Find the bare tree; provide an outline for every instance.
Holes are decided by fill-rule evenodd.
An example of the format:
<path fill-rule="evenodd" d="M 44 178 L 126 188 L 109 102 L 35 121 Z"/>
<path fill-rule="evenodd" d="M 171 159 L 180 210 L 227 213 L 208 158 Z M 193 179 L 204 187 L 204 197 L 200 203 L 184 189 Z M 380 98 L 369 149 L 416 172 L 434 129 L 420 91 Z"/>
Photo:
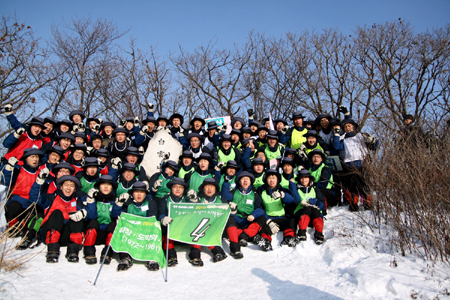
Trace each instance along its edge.
<path fill-rule="evenodd" d="M 111 22 L 104 20 L 92 20 L 88 18 L 75 18 L 71 22 L 52 26 L 52 32 L 54 40 L 52 46 L 54 52 L 58 57 L 65 69 L 64 80 L 60 80 L 60 85 L 53 88 L 64 100 L 61 106 L 63 111 L 68 112 L 73 109 L 80 109 L 90 115 L 100 114 L 114 107 L 119 100 L 117 96 L 123 94 L 114 89 L 118 86 L 122 86 L 118 80 L 120 73 L 118 69 L 117 46 L 112 43 L 127 33 L 127 31 L 121 31 Z M 95 106 L 100 103 L 104 105 L 100 107 Z"/>
<path fill-rule="evenodd" d="M 15 110 L 20 119 L 25 122 L 33 116 L 40 116 L 46 110 L 45 103 L 42 102 L 39 96 L 39 92 L 49 84 L 54 78 L 51 64 L 48 63 L 49 54 L 46 47 L 41 46 L 39 39 L 35 38 L 31 27 L 21 23 L 15 18 L 2 16 L 0 30 L 0 105 L 11 104 Z M 8 131 L 5 122 L 0 131 L 0 138 L 4 136 Z"/>

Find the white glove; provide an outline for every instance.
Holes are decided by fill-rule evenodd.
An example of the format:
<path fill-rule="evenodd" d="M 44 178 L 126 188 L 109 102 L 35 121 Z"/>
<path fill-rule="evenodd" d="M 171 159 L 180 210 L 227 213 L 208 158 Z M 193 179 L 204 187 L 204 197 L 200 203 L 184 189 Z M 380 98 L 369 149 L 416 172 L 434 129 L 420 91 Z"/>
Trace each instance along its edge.
<path fill-rule="evenodd" d="M 15 165 L 18 161 L 19 160 L 15 157 L 10 157 L 12 158 L 9 158 L 6 165 L 5 164 L 5 169 L 9 171 L 13 171 Z"/>
<path fill-rule="evenodd" d="M 148 127 L 149 126 L 146 125 L 142 126 L 142 127 L 139 133 L 142 135 L 145 135 L 148 131 Z"/>
<path fill-rule="evenodd" d="M 10 104 L 6 104 L 4 107 L 6 117 L 7 116 L 8 116 L 12 114 L 13 113 L 12 109 L 12 105 Z"/>
<path fill-rule="evenodd" d="M 70 220 L 75 221 L 73 222 L 78 222 L 84 219 L 87 215 L 87 211 L 84 209 L 82 209 L 78 211 L 69 215 Z"/>
<path fill-rule="evenodd" d="M 306 155 L 305 151 L 301 150 L 300 149 L 299 147 L 298 153 L 299 157 L 303 160 L 301 161 L 306 161 L 308 158 L 307 153 Z"/>
<path fill-rule="evenodd" d="M 95 202 L 95 198 L 98 194 L 99 190 L 95 188 L 91 188 L 88 192 L 87 199 L 87 203 L 93 203 Z"/>
<path fill-rule="evenodd" d="M 78 127 L 77 131 L 80 132 L 85 132 L 85 125 L 83 123 L 79 123 L 78 126 Z"/>
<path fill-rule="evenodd" d="M 101 125 L 100 124 L 96 124 L 93 126 L 93 130 L 96 131 L 100 130 Z"/>
<path fill-rule="evenodd" d="M 227 131 L 227 125 L 225 122 L 223 125 L 218 128 L 220 128 L 220 132 L 223 133 Z"/>
<path fill-rule="evenodd" d="M 90 155 L 92 151 L 93 150 L 95 149 L 91 146 L 88 146 L 86 152 L 87 150 L 87 154 Z"/>
<path fill-rule="evenodd" d="M 289 127 L 290 126 L 286 125 L 282 128 L 281 132 L 282 134 L 286 134 L 289 129 Z"/>
<path fill-rule="evenodd" d="M 283 191 L 279 192 L 281 191 L 276 191 L 272 192 L 272 197 L 275 201 L 276 200 L 280 198 L 284 198 L 285 197 L 285 193 Z"/>
<path fill-rule="evenodd" d="M 117 157 L 111 159 L 111 164 L 112 168 L 117 169 L 119 168 L 119 164 L 121 163 L 121 159 Z"/>
<path fill-rule="evenodd" d="M 122 207 L 125 202 L 129 199 L 130 195 L 128 193 L 124 193 L 120 195 L 116 200 L 116 205 L 120 207 Z"/>
<path fill-rule="evenodd" d="M 215 167 L 216 172 L 217 171 L 221 171 L 221 169 L 225 166 L 225 162 L 223 161 L 219 161 Z"/>
<path fill-rule="evenodd" d="M 98 118 L 100 125 L 103 123 L 103 120 L 100 118 Z"/>
<path fill-rule="evenodd" d="M 349 112 L 347 107 L 343 105 L 339 107 L 339 112 L 342 112 L 345 116 L 349 116 L 350 114 L 350 112 Z"/>
<path fill-rule="evenodd" d="M 180 126 L 179 129 L 179 137 L 183 137 L 184 135 L 184 131 L 183 127 Z"/>
<path fill-rule="evenodd" d="M 297 172 L 298 172 L 306 168 L 303 167 L 305 166 L 300 165 L 299 167 L 298 165 Z"/>
<path fill-rule="evenodd" d="M 339 127 L 335 127 L 333 130 L 333 132 L 334 136 L 335 136 L 339 137 L 340 135 L 340 128 Z"/>
<path fill-rule="evenodd" d="M 193 189 L 189 190 L 187 193 L 187 197 L 188 196 L 191 202 L 196 202 L 198 201 L 197 196 L 197 192 L 196 194 L 195 190 L 191 190 Z"/>
<path fill-rule="evenodd" d="M 145 150 L 143 146 L 139 146 L 138 151 L 140 155 L 144 155 L 145 154 Z"/>
<path fill-rule="evenodd" d="M 376 139 L 374 137 L 367 133 L 365 133 L 363 134 L 365 143 L 370 145 L 375 143 Z"/>
<path fill-rule="evenodd" d="M 42 185 L 46 182 L 45 181 L 49 174 L 49 169 L 47 168 L 43 168 L 45 169 L 42 169 L 39 173 L 38 177 L 36 179 L 36 183 L 40 185 Z"/>
<path fill-rule="evenodd" d="M 164 180 L 158 179 L 160 180 L 156 180 L 152 189 L 154 192 L 157 192 L 158 188 L 162 186 L 162 181 Z"/>
<path fill-rule="evenodd" d="M 273 234 L 277 234 L 280 230 L 279 225 L 271 220 L 272 219 L 268 219 L 266 223 L 269 227 L 272 233 Z"/>
<path fill-rule="evenodd" d="M 139 117 L 134 117 L 134 126 L 139 126 L 140 125 L 139 122 L 140 121 Z"/>
<path fill-rule="evenodd" d="M 173 220 L 173 219 L 167 216 L 163 217 L 161 220 L 161 224 L 164 226 L 168 226 Z"/>
<path fill-rule="evenodd" d="M 311 207 L 315 208 L 319 210 L 319 209 L 316 205 L 312 205 L 309 203 L 305 201 L 303 201 L 301 202 L 302 206 L 307 207 Z"/>
<path fill-rule="evenodd" d="M 153 112 L 154 110 L 154 105 L 153 104 L 149 102 L 148 104 L 147 102 L 147 108 L 148 112 Z"/>
<path fill-rule="evenodd" d="M 163 160 L 165 164 L 169 159 L 170 157 L 170 153 L 165 153 L 164 155 L 164 159 Z"/>
<path fill-rule="evenodd" d="M 19 128 L 13 133 L 15 134 L 13 134 L 16 139 L 20 139 L 19 138 L 23 133 L 25 133 L 26 130 L 23 128 Z"/>
<path fill-rule="evenodd" d="M 158 126 L 157 129 L 157 131 L 159 131 L 165 128 L 162 126 Z"/>
<path fill-rule="evenodd" d="M 237 210 L 237 204 L 233 202 L 229 202 L 230 210 L 231 210 L 231 214 L 236 214 Z"/>

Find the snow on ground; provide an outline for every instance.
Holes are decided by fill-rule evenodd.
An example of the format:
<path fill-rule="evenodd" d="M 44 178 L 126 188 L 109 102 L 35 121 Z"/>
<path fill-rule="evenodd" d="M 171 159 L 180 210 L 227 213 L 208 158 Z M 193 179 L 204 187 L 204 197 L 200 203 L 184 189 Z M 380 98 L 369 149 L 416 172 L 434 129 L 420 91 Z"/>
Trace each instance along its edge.
<path fill-rule="evenodd" d="M 229 256 L 226 260 L 215 264 L 208 249 L 202 250 L 202 257 L 205 263 L 204 267 L 193 267 L 188 261 L 189 246 L 183 245 L 176 245 L 179 263 L 176 267 L 169 268 L 168 281 L 164 282 L 162 271 L 154 272 L 148 271 L 143 263 L 136 262 L 128 271 L 116 272 L 118 262 L 114 260 L 110 265 L 104 265 L 95 287 L 93 283 L 101 265 L 86 265 L 80 254 L 80 264 L 68 263 L 64 256 L 66 248 L 62 248 L 60 260 L 58 264 L 49 264 L 45 262 L 46 247 L 42 246 L 24 251 L 15 251 L 15 255 L 37 255 L 23 267 L 8 273 L 0 273 L 0 299 L 58 299 L 62 298 L 111 299 L 148 299 L 154 297 L 159 299 L 341 299 L 436 299 L 450 298 L 444 291 L 450 290 L 450 268 L 442 264 L 430 266 L 424 261 L 412 255 L 403 257 L 396 253 L 392 253 L 387 242 L 386 228 L 373 231 L 361 221 L 361 213 L 369 217 L 371 212 L 350 213 L 344 207 L 329 209 L 324 232 L 326 239 L 325 245 L 316 246 L 312 239 L 313 230 L 309 231 L 309 239 L 295 248 L 281 247 L 282 233 L 277 234 L 272 243 L 275 250 L 266 253 L 261 251 L 258 246 L 250 244 L 247 248 L 243 248 L 244 259 L 236 260 Z M 223 241 L 224 249 L 229 254 L 228 243 Z M 98 258 L 102 246 L 97 246 Z"/>

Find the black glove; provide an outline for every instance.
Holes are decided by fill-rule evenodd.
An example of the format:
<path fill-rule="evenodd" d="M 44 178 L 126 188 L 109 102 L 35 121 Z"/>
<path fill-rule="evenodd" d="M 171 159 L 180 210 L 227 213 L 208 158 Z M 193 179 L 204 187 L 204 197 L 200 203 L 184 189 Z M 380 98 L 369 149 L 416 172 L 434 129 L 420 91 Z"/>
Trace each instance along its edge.
<path fill-rule="evenodd" d="M 339 127 L 335 127 L 333 130 L 335 136 L 340 136 L 340 128 Z"/>
<path fill-rule="evenodd" d="M 12 114 L 12 106 L 11 104 L 7 104 L 4 106 L 5 114 L 7 116 Z"/>
<path fill-rule="evenodd" d="M 249 118 L 252 119 L 254 116 L 254 110 L 253 109 L 249 109 L 247 110 Z"/>
<path fill-rule="evenodd" d="M 347 107 L 342 105 L 342 106 L 339 107 L 339 112 L 343 113 L 346 117 L 347 116 L 350 114 L 347 108 Z"/>

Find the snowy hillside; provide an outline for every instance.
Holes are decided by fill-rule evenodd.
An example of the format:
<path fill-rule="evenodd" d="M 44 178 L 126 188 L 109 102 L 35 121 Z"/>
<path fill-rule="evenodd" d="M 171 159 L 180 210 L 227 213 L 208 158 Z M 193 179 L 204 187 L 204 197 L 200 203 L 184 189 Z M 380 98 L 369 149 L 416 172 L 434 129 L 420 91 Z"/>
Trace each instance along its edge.
<path fill-rule="evenodd" d="M 12 272 L 0 274 L 0 299 L 59 299 L 63 298 L 104 299 L 301 299 L 413 299 L 443 299 L 450 298 L 446 293 L 450 288 L 450 269 L 441 264 L 432 268 L 424 261 L 412 256 L 403 257 L 391 252 L 386 242 L 385 229 L 373 231 L 362 222 L 359 213 L 355 214 L 349 212 L 344 208 L 334 208 L 329 211 L 325 225 L 326 243 L 320 246 L 315 245 L 309 233 L 308 240 L 295 248 L 281 247 L 282 233 L 277 234 L 273 242 L 274 251 L 263 253 L 255 244 L 243 249 L 244 259 L 236 260 L 229 256 L 225 261 L 214 264 L 209 250 L 202 250 L 202 257 L 205 263 L 204 267 L 194 267 L 186 260 L 189 249 L 186 245 L 177 246 L 179 265 L 169 269 L 168 282 L 164 282 L 162 271 L 149 272 L 142 263 L 136 263 L 126 272 L 116 272 L 117 260 L 104 267 L 95 287 L 93 283 L 100 265 L 86 265 L 82 258 L 78 264 L 68 263 L 64 256 L 66 248 L 62 248 L 60 262 L 56 264 L 45 263 L 45 245 L 22 252 L 16 251 L 17 255 L 37 254 L 25 267 Z M 229 253 L 228 243 L 224 241 L 225 252 Z M 97 247 L 98 258 L 101 247 Z M 370 215 L 371 211 L 362 213 Z"/>

